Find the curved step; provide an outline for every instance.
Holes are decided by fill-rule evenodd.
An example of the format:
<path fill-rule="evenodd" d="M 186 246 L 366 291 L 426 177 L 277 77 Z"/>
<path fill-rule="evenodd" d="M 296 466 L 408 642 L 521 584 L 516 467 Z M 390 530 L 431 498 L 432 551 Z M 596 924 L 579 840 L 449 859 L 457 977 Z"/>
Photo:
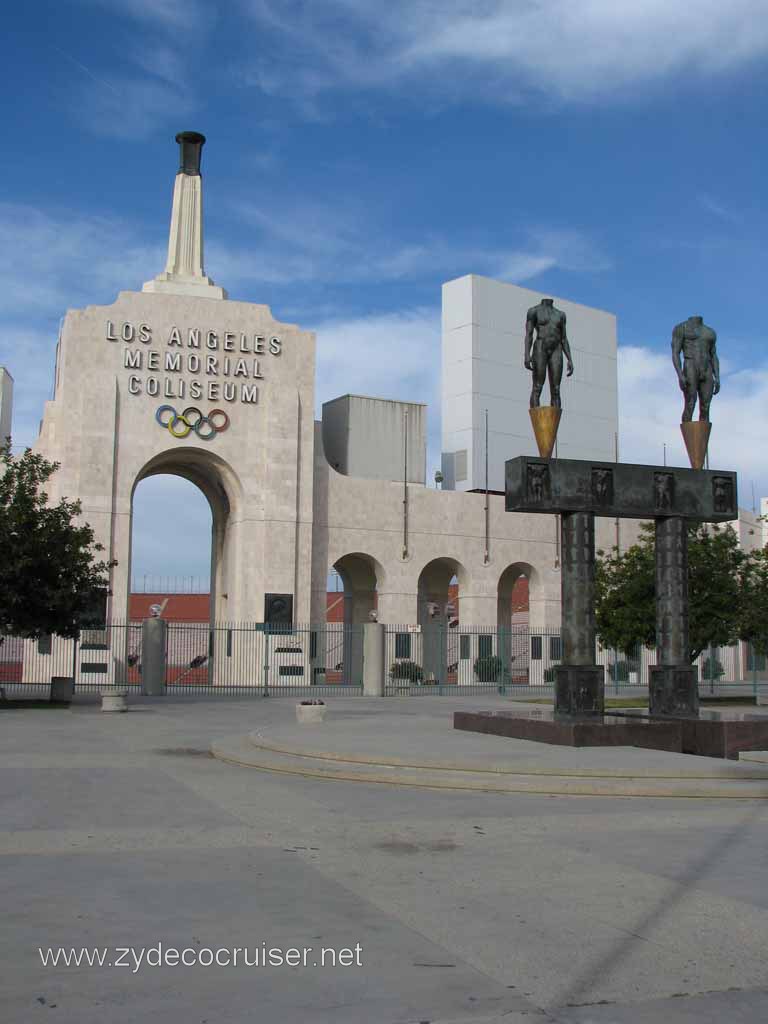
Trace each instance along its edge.
<path fill-rule="evenodd" d="M 389 755 L 385 758 L 369 756 L 358 752 L 329 752 L 297 741 L 289 745 L 271 740 L 259 731 L 248 733 L 248 740 L 257 749 L 272 753 L 357 766 L 364 765 L 480 774 L 522 776 L 672 780 L 689 779 L 754 779 L 768 782 L 768 771 L 742 763 L 717 759 L 690 758 L 678 754 L 680 768 L 673 773 L 633 765 L 624 770 L 608 770 L 601 768 L 582 768 L 570 767 L 564 771 L 546 768 L 511 766 L 508 759 L 495 762 L 472 763 L 462 760 L 442 761 L 431 759 L 405 759 Z M 686 767 L 691 760 L 696 761 L 696 767 Z M 743 760 L 748 760 L 747 755 L 741 755 Z"/>
<path fill-rule="evenodd" d="M 342 755 L 331 755 L 271 748 L 264 743 L 256 744 L 250 736 L 235 736 L 215 741 L 210 748 L 213 756 L 224 762 L 254 769 L 309 778 L 432 789 L 497 793 L 530 793 L 544 795 L 752 799 L 768 799 L 768 778 L 763 774 L 755 776 L 750 773 L 670 777 L 607 774 L 598 772 L 560 773 L 495 771 L 484 768 L 461 767 L 434 764 L 414 765 L 347 759 Z"/>

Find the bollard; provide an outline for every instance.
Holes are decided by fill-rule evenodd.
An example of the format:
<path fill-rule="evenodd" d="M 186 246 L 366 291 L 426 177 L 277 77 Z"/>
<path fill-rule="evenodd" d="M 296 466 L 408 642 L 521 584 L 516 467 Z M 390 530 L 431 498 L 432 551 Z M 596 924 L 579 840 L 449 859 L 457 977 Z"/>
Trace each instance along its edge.
<path fill-rule="evenodd" d="M 385 667 L 385 625 L 378 623 L 368 623 L 363 625 L 363 695 L 371 697 L 382 697 L 384 693 Z"/>
<path fill-rule="evenodd" d="M 167 634 L 167 622 L 160 618 L 150 618 L 143 621 L 142 629 L 142 693 L 146 695 L 157 696 L 165 694 Z"/>

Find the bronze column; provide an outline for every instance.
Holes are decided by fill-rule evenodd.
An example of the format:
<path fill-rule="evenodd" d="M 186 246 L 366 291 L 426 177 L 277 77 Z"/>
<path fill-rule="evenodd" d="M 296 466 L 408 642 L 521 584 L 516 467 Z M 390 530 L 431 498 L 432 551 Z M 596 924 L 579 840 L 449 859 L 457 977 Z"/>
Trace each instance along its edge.
<path fill-rule="evenodd" d="M 680 516 L 658 517 L 655 522 L 655 578 L 656 600 L 657 665 L 650 669 L 650 715 L 697 715 L 699 707 L 696 669 L 690 663 L 688 579 L 688 542 L 686 521 Z"/>
<path fill-rule="evenodd" d="M 555 712 L 559 715 L 586 717 L 602 715 L 604 707 L 604 669 L 595 664 L 596 629 L 595 623 L 595 518 L 592 512 L 564 512 L 561 517 L 562 664 L 555 668 L 556 688 Z"/>

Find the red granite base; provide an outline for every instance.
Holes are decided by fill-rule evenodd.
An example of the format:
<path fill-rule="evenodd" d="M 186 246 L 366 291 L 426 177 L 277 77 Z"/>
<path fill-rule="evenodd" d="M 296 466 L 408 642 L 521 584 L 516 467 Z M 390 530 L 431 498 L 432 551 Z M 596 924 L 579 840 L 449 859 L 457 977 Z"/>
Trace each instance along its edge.
<path fill-rule="evenodd" d="M 611 715 L 579 719 L 556 718 L 550 708 L 533 711 L 454 712 L 454 729 L 574 747 L 595 746 L 630 746 L 682 752 L 682 728 L 679 721 L 658 721 L 619 719 Z"/>
<path fill-rule="evenodd" d="M 753 712 L 701 710 L 697 716 L 671 719 L 680 722 L 682 729 L 682 752 L 712 757 L 736 759 L 741 750 L 768 750 L 768 716 Z M 648 712 L 617 712 L 617 717 L 647 718 Z"/>
<path fill-rule="evenodd" d="M 768 749 L 768 715 L 723 711 L 701 711 L 698 717 L 679 717 L 651 718 L 646 710 L 629 710 L 592 718 L 558 718 L 550 707 L 500 711 L 454 712 L 454 729 L 575 747 L 596 746 L 630 746 L 714 757 L 735 759 L 742 750 Z"/>

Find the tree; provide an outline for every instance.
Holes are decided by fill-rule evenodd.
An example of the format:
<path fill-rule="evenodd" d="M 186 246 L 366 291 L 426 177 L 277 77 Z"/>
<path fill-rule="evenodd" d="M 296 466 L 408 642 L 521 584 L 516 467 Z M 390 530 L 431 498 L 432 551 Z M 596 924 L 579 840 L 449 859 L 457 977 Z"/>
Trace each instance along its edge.
<path fill-rule="evenodd" d="M 724 646 L 744 636 L 745 578 L 758 579 L 748 570 L 752 557 L 741 550 L 736 534 L 730 526 L 716 528 L 691 523 L 688 527 L 688 562 L 690 660 L 694 661 L 707 646 Z M 596 615 L 598 635 L 602 643 L 629 654 L 638 644 L 653 645 L 656 641 L 655 591 L 655 542 L 653 525 L 643 524 L 641 541 L 622 554 L 598 552 L 596 567 Z M 768 566 L 765 580 L 768 584 Z"/>
<path fill-rule="evenodd" d="M 742 570 L 742 599 L 740 633 L 740 638 L 750 642 L 758 654 L 765 656 L 768 652 L 768 547 L 751 553 Z"/>
<path fill-rule="evenodd" d="M 635 654 L 638 644 L 650 645 L 655 642 L 655 553 L 652 533 L 644 537 L 639 544 L 633 545 L 622 555 L 614 548 L 608 553 L 598 550 L 595 569 L 597 634 L 602 644 L 622 652 L 628 656 Z"/>
<path fill-rule="evenodd" d="M 14 458 L 8 443 L 0 446 L 0 636 L 6 633 L 32 638 L 55 633 L 67 637 L 75 637 L 95 606 L 102 604 L 108 592 L 108 572 L 114 562 L 95 561 L 96 553 L 104 549 L 94 542 L 94 532 L 88 524 L 77 525 L 75 521 L 81 512 L 80 502 L 63 499 L 57 504 L 50 504 L 44 486 L 59 466 L 28 449 L 20 456 Z"/>

